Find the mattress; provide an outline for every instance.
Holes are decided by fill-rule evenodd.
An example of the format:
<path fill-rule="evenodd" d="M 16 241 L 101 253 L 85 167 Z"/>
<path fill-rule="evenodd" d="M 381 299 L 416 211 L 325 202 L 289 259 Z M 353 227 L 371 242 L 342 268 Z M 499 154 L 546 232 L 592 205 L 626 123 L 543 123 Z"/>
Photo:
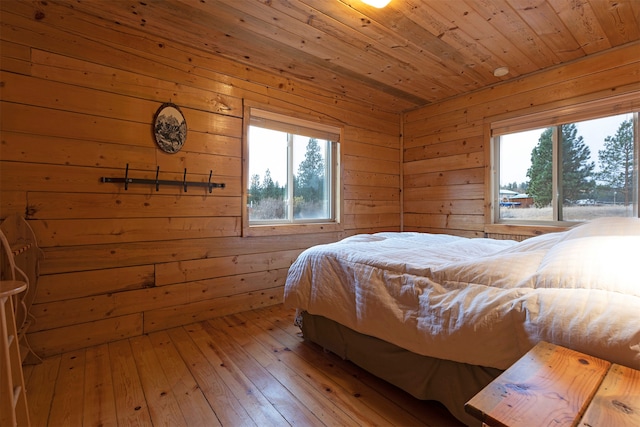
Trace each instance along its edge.
<path fill-rule="evenodd" d="M 381 233 L 352 236 L 336 243 L 316 246 L 303 252 L 290 268 L 285 287 L 284 305 L 325 317 L 359 333 L 386 341 L 416 354 L 456 362 L 504 370 L 541 340 L 564 346 L 634 368 L 640 368 L 640 285 L 637 278 L 636 267 L 640 245 L 640 220 L 633 218 L 605 218 L 580 225 L 565 232 L 542 235 L 521 242 L 420 233 Z"/>

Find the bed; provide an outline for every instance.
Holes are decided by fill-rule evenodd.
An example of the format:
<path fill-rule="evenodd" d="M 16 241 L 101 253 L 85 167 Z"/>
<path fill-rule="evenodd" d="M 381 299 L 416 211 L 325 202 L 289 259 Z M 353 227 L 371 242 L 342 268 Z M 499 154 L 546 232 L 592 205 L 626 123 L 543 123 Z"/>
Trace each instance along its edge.
<path fill-rule="evenodd" d="M 421 399 L 441 401 L 463 424 L 474 425 L 479 422 L 464 412 L 463 404 L 540 341 L 550 342 L 634 368 L 640 369 L 640 280 L 637 275 L 640 258 L 640 218 L 599 218 L 562 232 L 545 234 L 521 242 L 412 232 L 364 234 L 352 236 L 335 243 L 315 246 L 304 251 L 291 266 L 285 283 L 284 304 L 298 312 L 297 321 L 305 338 L 353 362 Z"/>

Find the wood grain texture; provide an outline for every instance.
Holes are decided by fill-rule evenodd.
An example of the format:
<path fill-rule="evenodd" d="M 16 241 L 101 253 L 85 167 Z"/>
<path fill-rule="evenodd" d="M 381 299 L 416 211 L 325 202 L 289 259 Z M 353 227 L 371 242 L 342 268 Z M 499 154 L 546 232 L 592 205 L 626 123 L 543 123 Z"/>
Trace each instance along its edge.
<path fill-rule="evenodd" d="M 209 40 L 203 49 L 217 52 L 246 66 L 267 70 L 278 70 L 285 78 L 311 81 L 345 98 L 368 102 L 372 96 L 382 105 L 401 111 L 430 102 L 435 102 L 500 82 L 491 72 L 498 66 L 509 65 L 512 78 L 522 76 L 638 39 L 637 6 L 632 0 L 608 5 L 598 1 L 566 3 L 551 0 L 539 2 L 493 2 L 474 0 L 434 3 L 423 1 L 393 4 L 383 9 L 376 9 L 357 2 L 324 2 L 316 0 L 248 3 L 228 1 L 197 3 L 176 0 L 159 4 L 128 2 L 99 7 L 91 3 L 73 6 L 75 10 L 104 18 L 104 26 L 119 24 L 129 30 L 143 26 L 147 32 L 156 36 L 171 31 L 175 39 L 188 46 L 202 46 L 201 39 Z M 67 19 L 76 17 L 62 4 L 57 7 L 42 7 L 42 12 L 67 15 Z M 189 27 L 191 31 L 178 31 L 176 27 Z"/>
<path fill-rule="evenodd" d="M 621 427 L 630 427 L 640 425 L 640 370 L 630 368 L 625 366 L 614 364 L 608 372 L 579 425 L 584 427 L 609 424 Z"/>
<path fill-rule="evenodd" d="M 373 97 L 367 81 L 347 87 L 348 79 L 334 73 L 335 80 L 327 87 L 303 76 L 312 75 L 323 61 L 296 61 L 295 77 L 280 69 L 260 66 L 257 56 L 251 66 L 225 55 L 232 47 L 227 36 L 252 31 L 270 32 L 257 13 L 267 13 L 283 18 L 293 11 L 281 3 L 272 8 L 260 3 L 246 10 L 233 2 L 219 3 L 225 12 L 215 19 L 246 17 L 246 21 L 211 27 L 206 5 L 179 2 L 157 3 L 149 8 L 135 2 L 76 4 L 57 2 L 1 2 L 2 21 L 0 80 L 2 139 L 0 174 L 1 217 L 18 211 L 32 223 L 46 253 L 40 268 L 42 286 L 34 312 L 39 318 L 31 332 L 42 354 L 73 349 L 146 332 L 143 328 L 175 327 L 180 323 L 279 302 L 286 269 L 299 252 L 314 244 L 331 242 L 359 230 L 400 230 L 400 110 L 414 105 L 400 98 L 403 89 L 388 89 Z M 281 230 L 287 237 L 270 228 L 242 238 L 243 199 L 242 160 L 245 103 L 342 128 L 344 204 L 342 212 L 348 220 L 331 228 L 289 227 Z M 179 105 L 187 120 L 188 138 L 183 150 L 173 156 L 159 151 L 152 137 L 151 122 L 159 104 L 170 101 Z M 180 181 L 186 167 L 190 180 L 205 182 L 213 170 L 213 181 L 227 184 L 209 195 L 205 190 L 131 185 L 126 191 L 121 184 L 101 183 L 100 177 L 123 177 L 127 163 L 130 177 L 153 179 L 159 166 L 161 179 Z M 250 43 L 238 42 L 250 56 L 264 50 L 269 43 L 253 38 Z M 180 22 L 193 30 L 182 41 L 173 33 Z M 314 50 L 308 58 L 328 47 L 310 39 Z M 128 9 L 118 9 L 126 4 L 146 22 L 142 27 Z M 398 77 L 409 69 L 391 71 Z M 380 184 L 387 190 L 375 192 Z"/>
<path fill-rule="evenodd" d="M 138 373 L 130 342 L 126 340 L 121 340 L 108 343 L 111 366 L 111 379 L 113 383 L 114 394 L 116 398 L 115 403 L 118 420 L 118 425 L 130 425 L 153 426 L 148 405 L 144 395 L 140 377 Z M 75 411 L 80 413 L 80 407 Z"/>
<path fill-rule="evenodd" d="M 78 425 L 82 424 L 83 418 L 82 412 L 73 409 L 84 404 L 84 389 L 80 385 L 84 384 L 85 374 L 84 366 L 86 361 L 85 354 L 85 350 L 79 350 L 65 354 L 61 359 L 60 363 L 60 367 L 52 401 L 48 421 L 49 425 Z"/>
<path fill-rule="evenodd" d="M 541 70 L 636 41 L 640 38 L 637 1 L 629 0 L 611 3 L 595 0 L 569 3 L 557 0 L 531 1 L 507 1 L 465 0 L 433 3 L 425 0 L 393 3 L 381 10 L 356 2 L 326 2 L 315 0 L 234 2 L 228 1 L 194 3 L 182 0 L 145 3 L 125 1 L 102 5 L 92 2 L 74 3 L 70 1 L 38 3 L 37 12 L 40 23 L 62 20 L 96 47 L 91 54 L 96 66 L 87 70 L 98 84 L 108 84 L 112 73 L 103 68 L 110 66 L 96 59 L 109 55 L 118 61 L 129 61 L 137 68 L 154 59 L 150 55 L 174 57 L 186 67 L 186 58 L 198 67 L 201 57 L 216 55 L 224 57 L 224 65 L 213 71 L 225 75 L 241 75 L 248 71 L 260 77 L 257 81 L 265 87 L 279 87 L 290 94 L 299 93 L 299 83 L 312 84 L 315 95 L 327 90 L 340 103 L 379 105 L 383 109 L 397 113 L 481 89 L 508 79 L 532 75 Z M 215 95 L 199 96 L 198 91 L 193 92 L 202 108 L 223 113 L 237 114 L 234 96 L 232 86 L 247 87 L 223 81 L 212 88 Z M 5 66 L 29 74 L 28 53 L 18 48 L 20 42 L 6 40 Z M 33 52 L 42 66 L 32 72 L 62 75 L 61 70 L 68 67 L 70 76 L 85 68 L 59 58 L 44 62 L 43 55 Z M 78 43 L 79 38 L 57 33 L 42 50 L 47 55 L 53 46 Z M 23 19 L 33 19 L 34 9 L 26 5 L 7 8 Z M 135 37 L 136 44 L 150 54 L 134 57 L 126 37 Z M 508 65 L 511 73 L 506 77 L 494 77 L 493 69 Z M 102 18 L 92 34 L 86 29 L 94 24 L 86 16 Z M 156 95 L 169 94 L 172 88 L 159 84 Z M 173 96 L 179 101 L 187 98 L 189 91 L 181 90 Z M 131 81 L 125 70 L 117 70 L 116 78 Z M 42 41 L 45 35 L 34 32 L 28 34 L 31 40 Z M 158 43 L 154 38 L 172 34 L 170 42 Z M 156 73 L 176 73 L 159 63 Z M 118 27 L 120 35 L 107 39 L 108 31 Z M 151 37 L 138 36 L 140 27 Z M 109 43 L 100 46 L 99 41 L 109 39 Z M 189 86 L 191 82 L 184 80 L 178 84 Z M 129 90 L 136 91 L 135 84 L 129 84 Z M 179 49 L 177 42 L 188 49 Z"/>
<path fill-rule="evenodd" d="M 34 425 L 42 426 L 67 421 L 73 425 L 138 426 L 163 425 L 222 426 L 255 425 L 352 426 L 363 425 L 462 426 L 442 406 L 434 402 L 421 401 L 309 342 L 304 341 L 299 330 L 293 323 L 294 312 L 278 304 L 268 307 L 168 329 L 46 358 L 42 364 L 28 366 L 25 372 L 27 378 L 30 415 Z"/>
<path fill-rule="evenodd" d="M 86 348 L 85 357 L 84 406 L 86 408 L 83 412 L 83 425 L 117 426 L 117 417 L 113 384 L 111 369 L 109 349 L 107 344 Z"/>
<path fill-rule="evenodd" d="M 25 379 L 31 426 L 42 426 L 47 425 L 51 409 L 51 405 L 56 387 L 56 383 L 62 358 L 58 355 L 43 360 L 41 364 L 28 366 L 25 370 Z"/>
<path fill-rule="evenodd" d="M 2 127 L 0 170 L 0 218 L 17 212 L 30 219 L 46 253 L 40 268 L 44 287 L 36 302 L 42 320 L 33 332 L 42 352 L 65 351 L 145 332 L 143 325 L 174 327 L 202 316 L 229 312 L 221 308 L 225 297 L 236 311 L 279 301 L 273 290 L 282 285 L 284 265 L 296 251 L 358 233 L 402 230 L 440 232 L 479 237 L 487 217 L 488 120 L 514 117 L 638 90 L 638 1 L 601 2 L 519 1 L 394 2 L 381 11 L 353 1 L 326 2 L 321 0 L 189 2 L 184 0 L 96 2 L 55 1 L 39 2 L 1 1 L 0 72 L 0 119 Z M 342 128 L 342 224 L 324 229 L 305 227 L 280 229 L 288 235 L 275 237 L 273 228 L 242 236 L 244 107 L 249 104 Z M 151 135 L 151 121 L 159 104 L 170 101 L 181 106 L 190 131 L 184 150 L 174 156 L 158 151 Z M 211 194 L 172 187 L 155 188 L 100 183 L 100 176 L 122 177 L 126 163 L 135 177 L 152 178 L 157 166 L 165 179 L 180 180 L 185 167 L 200 182 L 213 170 L 213 180 L 227 185 Z M 194 291 L 187 301 L 147 288 L 182 284 L 176 291 Z M 123 301 L 121 309 L 89 311 L 99 302 Z M 229 275 L 188 279 L 224 265 Z M 507 63 L 513 71 L 507 78 L 493 77 L 493 68 Z M 62 308 L 78 313 L 68 317 L 47 311 Z M 152 296 L 137 312 L 129 312 L 146 296 Z M 256 271 L 245 271 L 248 260 L 255 261 Z M 229 295 L 234 286 L 245 291 Z M 241 260 L 236 271 L 229 262 Z"/>
<path fill-rule="evenodd" d="M 632 44 L 615 49 L 536 74 L 487 89 L 480 90 L 407 112 L 403 116 L 404 141 L 403 176 L 403 216 L 405 225 L 411 224 L 411 230 L 433 230 L 437 232 L 464 235 L 477 231 L 479 222 L 492 223 L 491 179 L 491 123 L 506 120 L 519 124 L 524 116 L 537 117 L 545 114 L 547 125 L 549 114 L 555 120 L 561 120 L 565 112 L 580 111 L 579 105 L 603 105 L 598 112 L 604 115 L 637 110 L 637 100 L 640 93 L 638 43 Z M 461 218 L 450 218 L 459 215 L 478 215 L 477 220 L 465 224 Z M 457 206 L 465 206 L 479 198 L 484 202 L 468 210 L 456 209 Z M 473 181 L 465 182 L 471 169 L 483 172 L 484 176 L 477 175 Z M 521 232 L 503 229 L 501 234 L 528 235 L 526 228 Z M 522 14 L 530 13 L 522 3 L 518 3 Z M 445 175 L 448 180 L 434 181 L 437 174 Z M 442 214 L 448 215 L 447 220 L 442 221 Z M 473 185 L 478 185 L 477 191 L 472 191 Z M 436 201 L 447 201 L 440 204 Z"/>
<path fill-rule="evenodd" d="M 530 351 L 468 402 L 465 406 L 466 410 L 480 420 L 492 426 L 524 427 L 533 425 L 544 426 L 574 426 L 584 413 L 588 405 L 611 366 L 610 362 L 545 342 L 540 342 Z"/>

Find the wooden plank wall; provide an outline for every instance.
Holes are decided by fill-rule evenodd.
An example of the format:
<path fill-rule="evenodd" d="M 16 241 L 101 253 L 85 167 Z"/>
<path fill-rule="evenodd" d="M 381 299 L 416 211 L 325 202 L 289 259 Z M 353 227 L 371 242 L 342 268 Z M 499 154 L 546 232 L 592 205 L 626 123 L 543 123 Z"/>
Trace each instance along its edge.
<path fill-rule="evenodd" d="M 36 318 L 29 337 L 35 352 L 45 356 L 280 302 L 287 269 L 302 249 L 359 232 L 400 230 L 400 115 L 381 110 L 377 99 L 368 104 L 268 73 L 174 43 L 170 38 L 159 38 L 49 2 L 1 2 L 1 140 L 0 218 L 15 212 L 26 215 L 45 254 L 33 312 Z M 344 125 L 343 160 L 344 232 L 247 238 L 241 236 L 243 103 L 247 100 Z M 150 126 L 157 107 L 170 101 L 180 106 L 186 118 L 189 132 L 184 149 L 172 156 L 156 149 Z M 185 193 L 178 187 L 153 187 L 100 183 L 101 176 L 121 177 L 128 162 L 131 177 L 153 178 L 158 165 L 163 179 L 180 180 L 186 167 L 189 180 L 205 181 L 213 169 L 213 181 L 227 184 L 210 194 L 196 187 Z"/>
<path fill-rule="evenodd" d="M 632 43 L 593 56 L 509 82 L 404 113 L 403 119 L 404 138 L 403 153 L 403 175 L 404 187 L 403 212 L 404 230 L 455 234 L 470 237 L 483 237 L 485 225 L 491 222 L 487 214 L 490 203 L 487 169 L 490 165 L 488 142 L 488 127 L 493 118 L 503 119 L 623 94 L 637 92 L 640 100 L 640 44 Z"/>

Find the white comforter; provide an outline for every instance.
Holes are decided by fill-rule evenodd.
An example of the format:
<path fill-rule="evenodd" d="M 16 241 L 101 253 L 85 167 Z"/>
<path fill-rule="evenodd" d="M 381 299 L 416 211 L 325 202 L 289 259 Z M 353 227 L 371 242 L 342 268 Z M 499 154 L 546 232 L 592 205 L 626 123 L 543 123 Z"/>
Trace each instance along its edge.
<path fill-rule="evenodd" d="M 477 365 L 506 369 L 541 339 L 635 368 L 640 370 L 640 280 L 637 273 L 640 260 L 640 219 L 607 219 L 585 223 L 566 232 L 543 235 L 521 242 L 414 233 L 384 233 L 354 236 L 335 243 L 313 247 L 302 253 L 290 268 L 285 288 L 284 305 L 329 318 L 359 332 L 379 338 L 419 354 Z"/>

